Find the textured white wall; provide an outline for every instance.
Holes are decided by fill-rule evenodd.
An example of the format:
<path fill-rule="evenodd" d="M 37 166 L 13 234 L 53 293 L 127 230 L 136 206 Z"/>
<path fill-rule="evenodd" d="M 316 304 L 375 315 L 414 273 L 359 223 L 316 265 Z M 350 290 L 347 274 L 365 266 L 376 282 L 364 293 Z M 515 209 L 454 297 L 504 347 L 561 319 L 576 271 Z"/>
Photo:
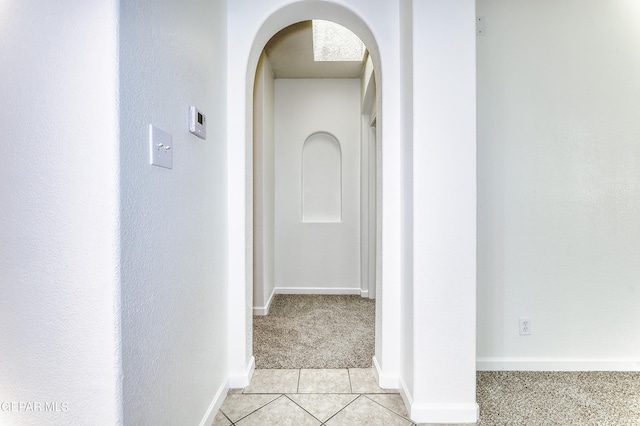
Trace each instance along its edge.
<path fill-rule="evenodd" d="M 478 345 L 479 369 L 640 369 L 640 172 L 640 39 L 639 34 L 640 8 L 636 2 L 621 0 L 573 0 L 557 2 L 478 0 L 477 14 L 486 18 L 487 36 L 478 38 L 478 185 L 479 191 L 478 234 Z M 532 336 L 518 336 L 518 316 L 531 316 Z"/>
<path fill-rule="evenodd" d="M 266 315 L 268 310 L 275 286 L 275 152 L 275 82 L 268 58 L 263 54 L 260 60 L 256 74 L 254 94 L 254 240 L 254 314 Z"/>
<path fill-rule="evenodd" d="M 422 0 L 413 2 L 413 233 L 413 333 L 414 375 L 411 414 L 414 421 L 429 423 L 443 423 L 474 422 L 477 416 L 475 369 L 476 353 L 476 215 L 475 10 L 475 0 Z"/>
<path fill-rule="evenodd" d="M 98 0 L 46 2 L 28 0 L 0 3 L 0 128 L 3 132 L 0 141 L 0 313 L 0 421 L 2 425 L 44 424 L 55 425 L 104 423 L 117 424 L 121 422 L 119 339 L 118 193 L 117 42 L 117 2 Z M 31 411 L 7 409 L 5 403 L 40 403 L 40 410 L 34 404 Z M 55 403 L 57 411 L 46 411 L 44 403 Z"/>
<path fill-rule="evenodd" d="M 275 112 L 276 211 L 275 220 L 275 276 L 277 288 L 293 292 L 332 292 L 349 291 L 360 294 L 360 93 L 360 79 L 276 79 Z M 303 146 L 308 137 L 317 132 L 326 132 L 334 136 L 340 143 L 342 176 L 341 188 L 342 206 L 342 218 L 340 222 L 318 223 L 303 222 L 301 215 L 301 191 Z M 327 170 L 332 170 L 332 164 L 325 164 Z"/>
<path fill-rule="evenodd" d="M 208 415 L 223 398 L 227 377 L 227 295 L 226 172 L 226 7 L 224 2 L 200 0 L 178 1 L 121 2 L 120 42 L 122 245 L 122 312 L 124 391 L 124 420 L 126 424 L 195 424 L 213 421 Z M 148 124 L 155 125 L 173 135 L 173 170 L 148 165 Z M 188 107 L 195 104 L 207 117 L 207 140 L 202 140 L 188 132 Z"/>

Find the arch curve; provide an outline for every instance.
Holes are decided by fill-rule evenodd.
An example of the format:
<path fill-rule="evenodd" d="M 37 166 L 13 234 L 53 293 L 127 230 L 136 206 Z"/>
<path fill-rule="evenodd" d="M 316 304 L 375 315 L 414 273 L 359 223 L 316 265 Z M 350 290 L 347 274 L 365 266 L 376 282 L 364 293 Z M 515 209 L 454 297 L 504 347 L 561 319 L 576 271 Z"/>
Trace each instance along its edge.
<path fill-rule="evenodd" d="M 368 24 L 355 12 L 345 5 L 341 5 L 325 0 L 312 0 L 310 1 L 300 1 L 286 5 L 272 13 L 261 25 L 254 39 L 248 61 L 247 73 L 248 83 L 253 89 L 253 81 L 251 77 L 255 75 L 260 55 L 269 40 L 282 29 L 299 22 L 315 19 L 320 19 L 334 22 L 347 28 L 359 37 L 364 43 L 370 55 L 376 71 L 376 85 L 380 85 L 382 80 L 380 50 L 377 42 Z"/>

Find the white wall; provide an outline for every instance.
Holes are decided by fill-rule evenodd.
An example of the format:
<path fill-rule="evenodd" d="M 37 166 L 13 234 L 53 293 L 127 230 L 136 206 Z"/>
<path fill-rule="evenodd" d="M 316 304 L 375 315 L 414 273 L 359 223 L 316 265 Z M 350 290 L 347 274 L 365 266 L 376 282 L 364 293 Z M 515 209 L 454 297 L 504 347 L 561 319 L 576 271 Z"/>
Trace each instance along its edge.
<path fill-rule="evenodd" d="M 253 119 L 254 127 L 253 131 L 254 137 L 254 174 L 253 178 L 254 200 L 254 314 L 259 315 L 267 315 L 272 296 L 275 288 L 275 139 L 275 82 L 270 63 L 267 57 L 263 54 L 257 67 L 254 94 L 254 115 Z"/>
<path fill-rule="evenodd" d="M 450 1 L 428 0 L 412 2 L 413 30 L 413 121 L 413 245 L 412 285 L 413 295 L 413 392 L 403 392 L 408 400 L 413 400 L 410 413 L 414 421 L 429 423 L 475 422 L 479 411 L 475 401 L 476 321 L 476 218 L 475 25 L 474 0 L 460 0 Z"/>
<path fill-rule="evenodd" d="M 227 380 L 227 301 L 226 114 L 226 17 L 225 3 L 202 0 L 180 2 L 166 1 L 122 2 L 120 28 L 121 115 L 122 313 L 124 388 L 124 423 L 129 424 L 210 424 L 216 408 L 224 399 Z M 148 165 L 148 124 L 155 125 L 173 135 L 173 166 L 171 170 Z M 207 117 L 207 140 L 202 140 L 188 132 L 188 107 L 195 104 Z"/>
<path fill-rule="evenodd" d="M 118 219 L 117 2 L 96 0 L 82 1 L 68 0 L 54 3 L 36 1 L 2 2 L 0 6 L 0 100 L 1 155 L 0 160 L 0 398 L 0 423 L 4 425 L 31 424 L 92 424 L 98 418 L 107 425 L 121 423 L 119 323 Z M 28 407 L 5 406 L 19 402 L 32 404 L 30 412 Z M 56 411 L 47 411 L 44 405 L 54 403 Z"/>
<path fill-rule="evenodd" d="M 640 369 L 640 199 L 640 119 L 640 77 L 640 5 L 630 1 L 569 0 L 560 2 L 478 0 L 477 14 L 486 18 L 487 36 L 478 38 L 478 256 L 478 365 L 480 369 Z M 532 336 L 518 336 L 518 316 L 530 316 L 532 323 Z"/>
<path fill-rule="evenodd" d="M 378 190 L 377 178 L 379 173 L 378 166 L 378 158 L 376 154 L 380 149 L 376 136 L 378 126 L 370 126 L 376 118 L 376 84 L 373 63 L 369 54 L 364 65 L 361 80 L 361 133 L 360 138 L 361 142 L 360 151 L 360 215 L 361 239 L 360 243 L 361 267 L 361 296 L 375 299 L 377 257 L 376 250 L 377 243 L 376 232 L 378 224 L 377 215 L 377 202 L 381 195 Z"/>
<path fill-rule="evenodd" d="M 360 79 L 277 79 L 275 85 L 275 194 L 276 198 L 275 229 L 275 278 L 278 291 L 296 293 L 345 293 L 360 294 L 360 88 Z M 337 182 L 342 198 L 342 216 L 340 221 L 305 221 L 301 212 L 303 147 L 308 137 L 317 132 L 326 132 L 336 138 L 340 145 L 342 182 Z M 332 165 L 323 165 L 328 171 Z"/>
<path fill-rule="evenodd" d="M 415 354 L 413 340 L 414 329 L 413 274 L 413 158 L 413 30 L 413 13 L 412 6 L 413 0 L 400 0 L 400 25 L 401 79 L 402 96 L 400 105 L 402 121 L 401 133 L 402 155 L 402 185 L 410 195 L 402 197 L 402 254 L 401 295 L 401 342 L 402 352 L 399 389 L 402 389 L 406 399 L 414 394 L 414 372 Z"/>

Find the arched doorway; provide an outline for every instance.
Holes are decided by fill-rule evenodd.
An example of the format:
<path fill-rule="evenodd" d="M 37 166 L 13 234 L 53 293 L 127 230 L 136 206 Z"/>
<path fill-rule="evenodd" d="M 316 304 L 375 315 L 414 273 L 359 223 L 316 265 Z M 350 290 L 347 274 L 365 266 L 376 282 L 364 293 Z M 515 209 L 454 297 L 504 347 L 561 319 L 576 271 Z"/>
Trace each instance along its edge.
<path fill-rule="evenodd" d="M 258 64 L 254 89 L 253 146 L 253 285 L 253 348 L 256 368 L 370 368 L 374 353 L 376 240 L 375 229 L 376 172 L 375 149 L 369 147 L 375 138 L 369 125 L 375 97 L 375 77 L 372 62 L 363 43 L 352 33 L 335 23 L 314 20 L 299 22 L 280 31 L 268 42 Z M 324 317 L 324 321 L 313 321 L 318 316 Z"/>
<path fill-rule="evenodd" d="M 389 73 L 394 78 L 395 71 L 391 65 L 383 67 L 380 48 L 373 32 L 358 13 L 339 5 L 324 1 L 292 3 L 272 13 L 265 12 L 263 17 L 257 12 L 254 21 L 255 29 L 243 28 L 243 33 L 236 34 L 247 42 L 237 44 L 247 49 L 232 55 L 238 60 L 230 60 L 229 73 L 229 94 L 242 87 L 242 94 L 237 97 L 229 96 L 229 183 L 229 251 L 230 385 L 239 387 L 247 384 L 253 368 L 251 336 L 253 271 L 252 266 L 252 150 L 252 102 L 254 78 L 259 56 L 268 40 L 281 29 L 300 21 L 318 19 L 333 21 L 350 29 L 364 41 L 368 48 L 376 71 L 376 138 L 382 146 L 380 154 L 383 170 L 379 182 L 385 198 L 378 203 L 378 230 L 379 240 L 377 254 L 378 275 L 377 295 L 375 368 L 382 387 L 397 387 L 400 338 L 399 328 L 400 215 L 399 202 L 400 162 L 399 147 L 385 141 L 397 141 L 399 132 L 396 108 L 389 108 L 389 116 L 382 102 L 383 96 L 396 101 L 398 90 L 385 88 L 384 80 Z M 244 78 L 239 78 L 240 69 Z"/>

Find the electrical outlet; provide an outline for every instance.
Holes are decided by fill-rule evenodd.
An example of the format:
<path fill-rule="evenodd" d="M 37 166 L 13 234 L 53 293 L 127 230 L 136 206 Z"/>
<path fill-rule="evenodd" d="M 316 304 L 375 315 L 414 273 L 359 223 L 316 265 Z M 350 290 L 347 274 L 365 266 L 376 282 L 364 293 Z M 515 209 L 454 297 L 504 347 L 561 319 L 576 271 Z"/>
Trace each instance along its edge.
<path fill-rule="evenodd" d="M 529 317 L 520 317 L 519 320 L 519 334 L 522 335 L 531 335 L 531 321 Z"/>

